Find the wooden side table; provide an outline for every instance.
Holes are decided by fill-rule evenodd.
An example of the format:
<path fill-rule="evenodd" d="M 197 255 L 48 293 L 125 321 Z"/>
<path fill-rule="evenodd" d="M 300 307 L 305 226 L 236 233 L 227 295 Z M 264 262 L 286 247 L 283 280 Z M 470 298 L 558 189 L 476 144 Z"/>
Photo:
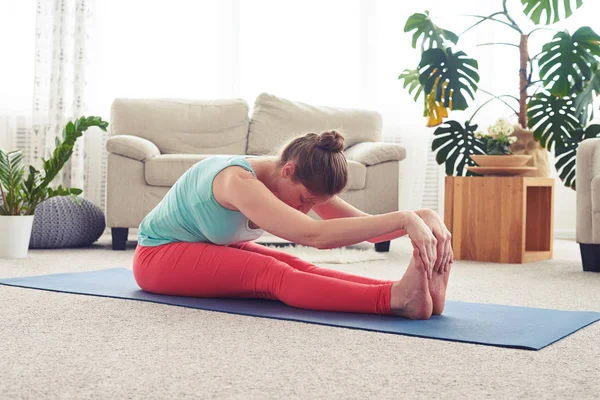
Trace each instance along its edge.
<path fill-rule="evenodd" d="M 553 250 L 554 178 L 514 177 L 455 177 L 447 176 L 445 182 L 445 223 L 452 234 L 452 243 L 455 260 L 470 260 L 505 263 L 523 263 L 551 259 Z"/>

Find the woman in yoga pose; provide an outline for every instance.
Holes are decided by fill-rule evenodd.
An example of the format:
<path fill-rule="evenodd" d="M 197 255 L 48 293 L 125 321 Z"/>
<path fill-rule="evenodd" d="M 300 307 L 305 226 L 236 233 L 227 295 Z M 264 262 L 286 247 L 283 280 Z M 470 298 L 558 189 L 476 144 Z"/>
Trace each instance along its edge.
<path fill-rule="evenodd" d="M 350 205 L 337 196 L 347 184 L 347 163 L 343 153 L 344 139 L 339 133 L 332 131 L 319 134 L 310 133 L 292 140 L 278 157 L 213 156 L 197 163 L 180 178 L 155 208 L 145 217 L 140 226 L 133 268 L 135 279 L 143 290 L 154 293 L 181 296 L 259 298 L 279 300 L 290 306 L 315 310 L 396 315 L 413 319 L 427 319 L 433 314 L 441 314 L 444 308 L 446 288 L 453 260 L 449 232 L 438 216 L 430 210 L 401 211 L 371 216 Z M 318 267 L 288 254 L 251 242 L 262 234 L 264 230 L 295 243 L 325 249 L 353 244 L 367 240 L 376 243 L 408 235 L 413 245 L 413 256 L 403 277 L 399 281 L 377 280 Z M 306 215 L 312 208 L 323 220 L 316 220 Z"/>

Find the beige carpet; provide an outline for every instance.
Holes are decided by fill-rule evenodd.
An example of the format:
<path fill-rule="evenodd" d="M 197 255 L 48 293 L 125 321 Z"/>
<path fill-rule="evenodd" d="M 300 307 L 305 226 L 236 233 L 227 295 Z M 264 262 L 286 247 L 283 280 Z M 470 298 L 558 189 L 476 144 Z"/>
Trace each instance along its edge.
<path fill-rule="evenodd" d="M 0 286 L 0 399 L 84 398 L 105 399 L 153 399 L 176 398 L 260 399 L 333 398 L 347 399 L 468 398 L 597 398 L 600 394 L 600 322 L 588 327 L 540 351 L 516 350 L 330 327 L 293 322 L 231 315 L 141 302 L 82 296 Z M 530 265 L 501 265 L 457 261 L 450 282 L 448 299 L 573 310 L 600 310 L 600 274 L 582 273 L 577 245 L 573 242 L 556 241 L 554 260 Z M 0 260 L 0 277 L 11 277 L 131 266 L 132 251 L 112 252 L 106 239 L 91 248 L 65 251 L 32 251 L 26 260 Z M 381 278 L 401 277 L 408 260 L 409 242 L 397 240 L 386 260 L 331 266 L 336 269 Z"/>

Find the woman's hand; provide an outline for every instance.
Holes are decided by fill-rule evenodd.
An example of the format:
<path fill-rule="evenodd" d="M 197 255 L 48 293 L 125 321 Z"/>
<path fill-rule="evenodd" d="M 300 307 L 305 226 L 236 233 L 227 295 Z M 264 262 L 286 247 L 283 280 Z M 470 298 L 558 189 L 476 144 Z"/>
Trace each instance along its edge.
<path fill-rule="evenodd" d="M 419 250 L 419 254 L 427 271 L 428 278 L 431 279 L 434 266 L 437 262 L 437 246 L 438 242 L 431 229 L 417 213 L 412 212 L 406 225 L 405 229 L 412 242 L 413 246 Z"/>
<path fill-rule="evenodd" d="M 431 230 L 437 241 L 437 253 L 438 257 L 433 268 L 436 271 L 447 271 L 449 264 L 453 262 L 453 252 L 451 242 L 451 234 L 439 216 L 435 211 L 428 209 L 414 211 Z"/>

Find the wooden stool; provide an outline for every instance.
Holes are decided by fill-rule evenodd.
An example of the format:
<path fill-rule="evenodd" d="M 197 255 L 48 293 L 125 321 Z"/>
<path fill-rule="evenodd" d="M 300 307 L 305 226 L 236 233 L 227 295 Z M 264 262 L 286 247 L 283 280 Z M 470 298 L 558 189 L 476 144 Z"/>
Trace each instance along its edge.
<path fill-rule="evenodd" d="M 551 259 L 553 249 L 554 179 L 548 178 L 487 176 L 483 177 L 459 177 L 447 176 L 445 182 L 445 223 L 452 234 L 452 244 L 455 259 L 508 263 L 523 263 Z"/>

